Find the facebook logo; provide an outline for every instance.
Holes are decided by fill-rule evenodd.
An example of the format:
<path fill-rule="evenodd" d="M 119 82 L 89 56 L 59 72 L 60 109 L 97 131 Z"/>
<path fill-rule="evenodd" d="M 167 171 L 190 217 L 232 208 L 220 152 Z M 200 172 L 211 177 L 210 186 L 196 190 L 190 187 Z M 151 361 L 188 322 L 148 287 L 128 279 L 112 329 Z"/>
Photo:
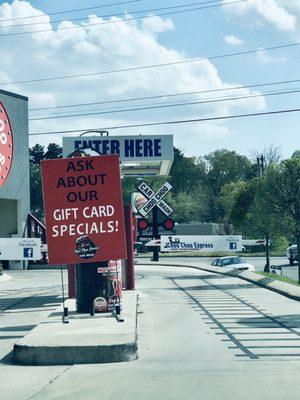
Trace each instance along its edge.
<path fill-rule="evenodd" d="M 229 246 L 230 250 L 237 250 L 237 243 L 235 242 L 230 242 Z"/>
<path fill-rule="evenodd" d="M 24 248 L 23 251 L 23 257 L 26 258 L 32 258 L 33 254 L 33 248 Z"/>

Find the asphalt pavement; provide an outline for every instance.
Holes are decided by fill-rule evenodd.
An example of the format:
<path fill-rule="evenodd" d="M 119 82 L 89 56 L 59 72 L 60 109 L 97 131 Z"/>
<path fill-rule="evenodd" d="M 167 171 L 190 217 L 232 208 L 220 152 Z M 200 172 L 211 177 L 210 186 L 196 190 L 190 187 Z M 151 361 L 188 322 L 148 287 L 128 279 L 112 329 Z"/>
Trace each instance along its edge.
<path fill-rule="evenodd" d="M 282 275 L 294 280 L 298 282 L 298 266 L 296 265 L 290 266 L 286 257 L 271 257 L 270 260 L 271 265 L 278 266 L 282 267 Z M 160 257 L 160 261 L 163 262 L 172 263 L 172 260 L 175 264 L 178 262 L 182 263 L 195 264 L 211 265 L 211 263 L 216 257 L 187 257 L 181 256 L 179 257 Z M 257 272 L 263 272 L 266 262 L 265 257 L 250 257 L 245 255 L 242 258 L 247 261 L 254 266 Z M 141 255 L 137 257 L 137 261 L 140 259 L 146 260 L 150 260 L 150 256 L 145 257 Z"/>
<path fill-rule="evenodd" d="M 90 400 L 100 398 L 104 400 L 119 398 L 126 400 L 137 398 L 145 400 L 188 400 L 192 399 L 219 400 L 287 399 L 291 400 L 298 399 L 298 382 L 300 370 L 300 304 L 295 301 L 238 279 L 187 268 L 137 265 L 136 285 L 140 295 L 138 319 L 139 360 L 124 363 L 45 367 L 24 367 L 11 365 L 5 359 L 0 366 L 0 378 L 1 396 L 6 400 L 74 400 Z M 55 286 L 60 274 L 53 270 L 43 276 L 43 272 L 29 271 L 24 273 L 24 287 L 40 295 L 47 289 L 59 297 L 60 290 Z M 27 311 L 26 301 L 13 305 L 13 311 L 18 313 L 15 319 L 3 309 L 0 319 L 1 333 L 6 332 L 3 328 L 19 324 L 18 318 L 23 318 L 23 311 Z M 27 314 L 26 324 L 37 322 L 35 315 L 40 314 L 40 307 L 33 306 Z M 0 283 L 0 289 L 3 295 L 7 283 Z M 43 307 L 52 307 L 51 301 L 43 303 Z M 41 282 L 33 287 L 30 282 Z M 11 280 L 10 291 L 15 286 Z"/>

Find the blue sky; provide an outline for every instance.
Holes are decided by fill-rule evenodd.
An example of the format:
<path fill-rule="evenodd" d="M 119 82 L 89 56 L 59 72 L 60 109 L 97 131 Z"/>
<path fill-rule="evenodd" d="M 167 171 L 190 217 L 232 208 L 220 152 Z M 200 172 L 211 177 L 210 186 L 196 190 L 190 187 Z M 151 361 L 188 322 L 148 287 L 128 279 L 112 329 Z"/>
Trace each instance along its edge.
<path fill-rule="evenodd" d="M 41 27 L 50 31 L 19 36 L 2 37 L 0 48 L 1 59 L 6 58 L 0 67 L 0 82 L 6 82 L 132 67 L 249 50 L 296 42 L 300 42 L 300 2 L 296 0 L 250 0 L 229 5 L 131 22 L 126 21 L 87 28 L 80 22 L 72 22 L 81 25 L 79 29 L 62 30 L 58 33 L 53 30 L 57 25 L 50 22 L 55 19 L 65 19 L 59 27 L 71 26 L 70 18 L 93 16 L 90 22 L 98 21 L 102 23 L 112 18 L 95 19 L 104 15 L 135 11 L 193 3 L 198 0 L 147 0 L 94 10 L 77 12 L 53 16 L 48 19 L 44 14 L 71 9 L 114 3 L 122 0 L 99 1 L 95 0 L 26 1 L 0 2 L 0 19 L 39 15 L 34 19 L 26 19 L 27 23 L 49 21 Z M 165 94 L 216 89 L 259 83 L 300 79 L 300 46 L 291 48 L 202 62 L 98 77 L 25 84 L 1 85 L 3 89 L 15 91 L 29 96 L 31 108 L 44 107 Z M 113 130 L 111 134 L 150 134 L 174 133 L 175 144 L 187 154 L 198 156 L 220 148 L 228 148 L 247 155 L 254 149 L 259 151 L 273 144 L 281 148 L 283 157 L 289 157 L 300 145 L 299 125 L 300 113 L 240 119 L 219 122 Z M 148 110 L 51 120 L 31 121 L 30 133 L 122 125 L 233 114 L 241 114 L 299 107 L 300 93 L 263 97 L 220 103 Z M 300 83 L 230 92 L 133 102 L 130 106 L 167 104 L 176 101 L 210 100 L 231 95 L 250 95 L 281 90 L 300 89 Z M 108 111 L 117 106 L 128 107 L 129 103 L 77 108 L 76 111 L 95 112 Z M 31 145 L 37 142 L 45 145 L 52 141 L 60 143 L 62 135 L 32 136 Z M 31 118 L 68 113 L 74 109 L 44 110 L 30 112 Z M 30 26 L 16 28 L 2 28 L 2 32 L 8 33 L 18 29 L 33 30 Z"/>

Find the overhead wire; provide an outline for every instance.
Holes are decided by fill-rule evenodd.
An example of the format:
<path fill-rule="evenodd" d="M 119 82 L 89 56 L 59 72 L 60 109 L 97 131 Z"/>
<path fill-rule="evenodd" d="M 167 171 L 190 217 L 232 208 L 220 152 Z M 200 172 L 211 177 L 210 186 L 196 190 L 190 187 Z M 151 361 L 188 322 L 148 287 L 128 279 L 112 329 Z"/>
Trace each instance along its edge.
<path fill-rule="evenodd" d="M 205 61 L 210 60 L 215 60 L 219 59 L 251 54 L 268 51 L 278 50 L 279 49 L 295 47 L 300 45 L 300 42 L 293 42 L 295 43 L 290 43 L 279 45 L 245 51 L 241 51 L 232 53 L 227 53 L 219 55 L 209 56 L 182 60 L 164 63 L 155 64 L 125 68 L 110 70 L 80 74 L 69 75 L 44 78 L 6 82 L 1 82 L 0 85 L 4 85 L 21 84 L 28 83 L 47 82 L 57 80 L 69 79 L 87 77 L 104 75 L 118 73 L 149 69 L 176 65 L 180 65 L 188 63 Z"/>
<path fill-rule="evenodd" d="M 293 90 L 279 92 L 263 93 L 248 95 L 234 97 L 230 97 L 217 99 L 211 99 L 199 101 L 187 102 L 169 104 L 165 104 L 152 106 L 137 107 L 128 109 L 112 110 L 101 111 L 95 112 L 74 114 L 70 114 L 49 116 L 30 118 L 29 117 L 29 121 L 35 121 L 56 119 L 69 118 L 81 117 L 90 116 L 120 113 L 127 112 L 140 111 L 166 108 L 170 108 L 182 106 L 191 105 L 207 104 L 224 102 L 249 99 L 258 97 L 273 96 L 298 93 L 299 93 L 300 89 L 291 89 Z"/>
<path fill-rule="evenodd" d="M 29 109 L 30 112 L 35 111 L 50 110 L 67 108 L 91 106 L 98 105 L 127 102 L 158 99 L 163 98 L 169 98 L 181 96 L 185 96 L 211 93 L 229 91 L 262 87 L 264 87 L 294 83 L 299 83 L 300 79 L 296 79 L 294 80 L 289 80 L 272 82 L 268 82 L 237 86 L 233 87 L 228 87 L 224 88 L 196 91 L 173 93 L 169 93 L 157 95 L 140 97 L 120 99 L 110 100 L 103 100 L 95 102 L 79 103 L 75 104 L 61 105 L 49 107 L 45 107 L 33 108 Z"/>
<path fill-rule="evenodd" d="M 119 20 L 113 20 L 95 23 L 90 23 L 82 25 L 78 25 L 65 27 L 58 27 L 54 30 L 57 31 L 75 29 L 84 28 L 92 26 L 106 25 L 109 24 L 122 23 L 130 21 L 145 19 L 151 18 L 155 18 L 159 16 L 165 16 L 170 15 L 181 14 L 187 12 L 218 7 L 222 7 L 228 5 L 249 1 L 247 0 L 236 0 L 225 3 L 220 3 L 206 6 L 202 7 L 191 8 L 183 10 L 174 11 L 156 14 L 157 15 L 150 15 L 130 18 L 126 18 Z M 41 33 L 53 31 L 52 27 L 51 29 L 47 29 L 32 31 L 13 32 L 9 33 L 0 34 L 0 37 L 7 37 L 23 35 L 34 33 Z"/>
<path fill-rule="evenodd" d="M 95 16 L 72 18 L 67 19 L 68 22 L 78 21 L 82 21 L 87 19 L 108 18 L 113 17 L 124 16 L 124 14 L 128 14 L 132 15 L 141 13 L 161 11 L 162 10 L 174 9 L 178 8 L 187 7 L 204 4 L 217 3 L 221 5 L 219 0 L 210 0 L 206 1 L 192 3 L 186 3 L 179 5 L 164 7 L 148 9 L 144 10 L 134 11 L 124 11 L 121 13 L 117 13 Z M 58 23 L 66 21 L 64 18 L 59 20 L 55 20 L 40 22 L 27 23 L 23 24 L 5 25 L 0 25 L 0 28 L 4 28 L 7 27 L 12 28 L 19 27 L 30 26 Z M 48 17 L 47 13 L 43 16 Z"/>
<path fill-rule="evenodd" d="M 47 13 L 47 17 L 48 16 L 71 13 L 75 12 L 84 11 L 88 11 L 93 9 L 97 9 L 111 7 L 113 6 L 127 4 L 132 3 L 136 3 L 141 1 L 143 0 L 126 0 L 128 1 L 123 1 L 114 3 L 104 4 L 96 6 L 92 6 L 83 8 L 61 11 L 49 13 Z M 42 16 L 40 15 L 30 15 L 32 16 L 27 16 L 17 17 L 6 19 L 2 19 L 1 18 L 0 23 L 5 22 L 17 20 L 29 19 L 34 18 L 39 18 Z"/>
<path fill-rule="evenodd" d="M 152 126 L 173 125 L 191 123 L 196 123 L 214 121 L 234 119 L 241 118 L 245 118 L 259 116 L 275 115 L 282 114 L 300 112 L 300 108 L 293 109 L 287 109 L 270 111 L 253 113 L 243 114 L 239 114 L 220 116 L 199 118 L 180 120 L 166 121 L 147 123 L 133 124 L 114 126 L 110 126 L 98 128 L 92 128 L 78 129 L 59 131 L 43 132 L 39 132 L 29 133 L 29 136 L 36 136 L 60 134 L 77 133 L 90 130 L 108 130 L 122 129 L 148 127 Z"/>

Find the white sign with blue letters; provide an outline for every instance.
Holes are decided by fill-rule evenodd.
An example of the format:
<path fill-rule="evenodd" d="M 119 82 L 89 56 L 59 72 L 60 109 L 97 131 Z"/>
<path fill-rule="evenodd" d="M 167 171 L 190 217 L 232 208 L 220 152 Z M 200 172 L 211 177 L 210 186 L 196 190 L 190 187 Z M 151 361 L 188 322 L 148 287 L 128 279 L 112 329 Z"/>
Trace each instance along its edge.
<path fill-rule="evenodd" d="M 204 235 L 194 236 L 190 235 L 182 236 L 161 236 L 161 252 L 184 251 L 195 251 L 195 250 L 203 252 L 231 252 L 242 251 L 242 236 L 236 235 L 232 236 L 224 235 Z"/>
<path fill-rule="evenodd" d="M 0 238 L 0 260 L 32 260 L 40 260 L 42 256 L 41 253 L 41 239 L 31 238 Z"/>
<path fill-rule="evenodd" d="M 65 137 L 63 139 L 63 156 L 66 157 L 77 149 L 87 148 L 91 148 L 102 155 L 109 155 L 118 154 L 121 161 L 148 161 L 155 160 L 160 161 L 169 160 L 173 160 L 173 135 L 133 135 L 131 136 L 99 136 Z"/>

